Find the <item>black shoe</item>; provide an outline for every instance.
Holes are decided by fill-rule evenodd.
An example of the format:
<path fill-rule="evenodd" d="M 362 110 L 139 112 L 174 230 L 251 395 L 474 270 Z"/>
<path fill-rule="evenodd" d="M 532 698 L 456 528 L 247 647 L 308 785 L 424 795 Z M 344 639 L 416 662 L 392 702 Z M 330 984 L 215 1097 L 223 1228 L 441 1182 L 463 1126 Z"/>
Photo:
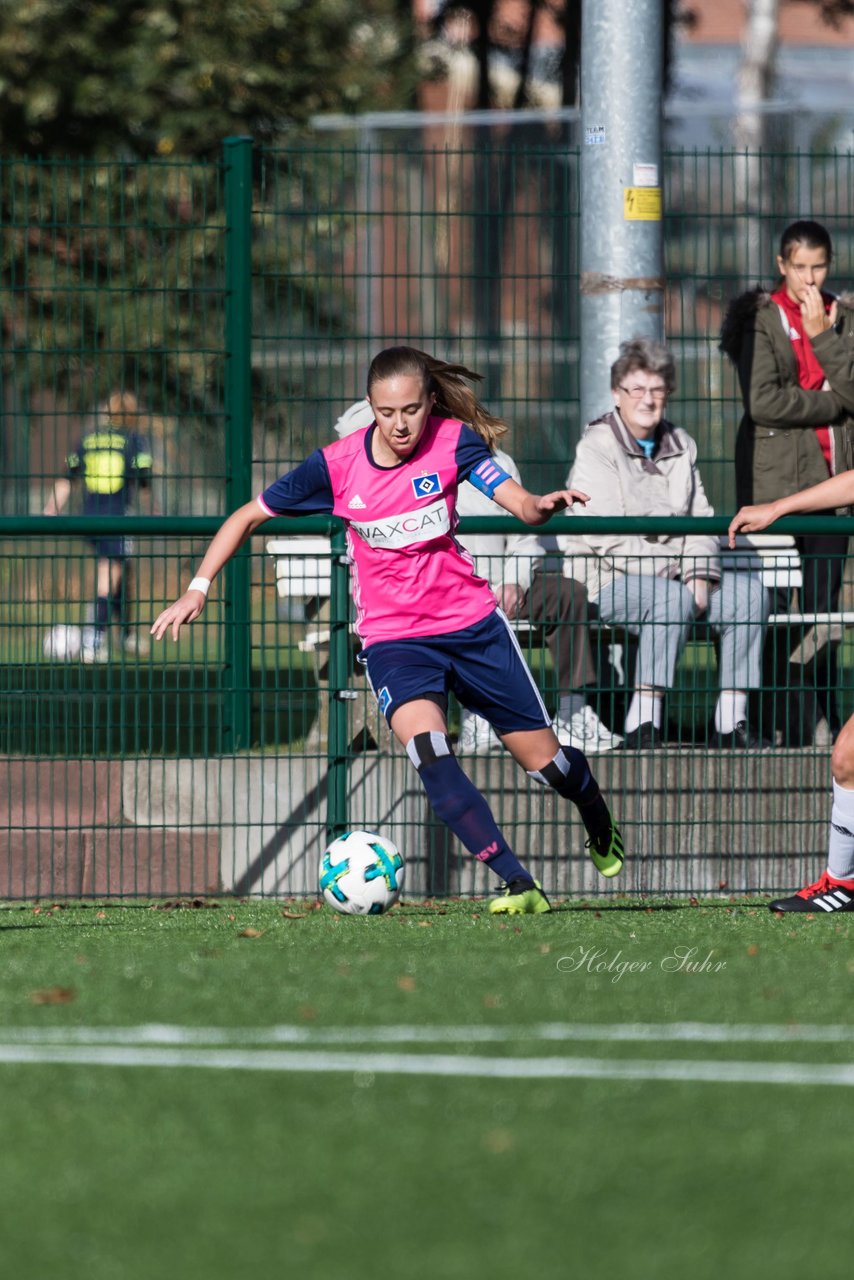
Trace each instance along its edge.
<path fill-rule="evenodd" d="M 818 881 L 805 887 L 792 896 L 772 901 L 768 908 L 773 912 L 805 912 L 830 914 L 842 911 L 854 911 L 854 881 L 844 880 L 835 882 L 826 871 Z"/>
<path fill-rule="evenodd" d="M 714 749 L 739 750 L 750 749 L 754 750 L 768 748 L 771 744 L 749 727 L 746 721 L 739 721 L 732 732 L 724 734 L 714 730 L 710 738 L 709 746 Z"/>
<path fill-rule="evenodd" d="M 643 722 L 635 729 L 625 734 L 620 750 L 653 750 L 664 746 L 661 730 L 651 722 Z"/>

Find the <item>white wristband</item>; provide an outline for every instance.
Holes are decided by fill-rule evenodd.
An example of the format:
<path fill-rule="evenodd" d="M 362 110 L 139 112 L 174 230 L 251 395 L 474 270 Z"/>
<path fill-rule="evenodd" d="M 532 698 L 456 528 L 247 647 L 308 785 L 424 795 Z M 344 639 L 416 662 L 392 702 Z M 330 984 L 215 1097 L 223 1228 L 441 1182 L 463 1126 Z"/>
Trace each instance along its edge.
<path fill-rule="evenodd" d="M 207 597 L 211 584 L 211 580 L 203 577 L 194 577 L 189 584 L 188 590 L 197 590 Z"/>

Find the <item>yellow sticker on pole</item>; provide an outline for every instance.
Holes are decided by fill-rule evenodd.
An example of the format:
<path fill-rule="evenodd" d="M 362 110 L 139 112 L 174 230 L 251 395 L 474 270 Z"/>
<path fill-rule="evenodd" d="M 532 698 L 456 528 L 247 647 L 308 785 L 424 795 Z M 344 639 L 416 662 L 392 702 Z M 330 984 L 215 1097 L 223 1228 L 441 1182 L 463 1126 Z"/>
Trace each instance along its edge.
<path fill-rule="evenodd" d="M 624 220 L 660 221 L 662 216 L 661 187 L 636 187 L 624 187 Z"/>

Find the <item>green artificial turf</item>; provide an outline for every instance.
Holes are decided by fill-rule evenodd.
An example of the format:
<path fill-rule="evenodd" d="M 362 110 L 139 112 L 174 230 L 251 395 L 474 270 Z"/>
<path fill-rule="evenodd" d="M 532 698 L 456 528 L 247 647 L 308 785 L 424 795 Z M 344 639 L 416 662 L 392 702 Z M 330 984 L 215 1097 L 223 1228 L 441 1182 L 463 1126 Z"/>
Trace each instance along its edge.
<path fill-rule="evenodd" d="M 619 899 L 518 920 L 491 918 L 483 902 L 405 903 L 383 918 L 345 918 L 305 902 L 7 907 L 0 911 L 0 1193 L 4 1275 L 121 1280 L 156 1276 L 223 1280 L 269 1272 L 304 1277 L 694 1277 L 840 1277 L 848 1271 L 845 1249 L 831 1231 L 805 1232 L 847 1179 L 851 1148 L 845 1116 L 852 1085 L 815 1083 L 809 1072 L 854 1062 L 854 922 L 851 917 L 779 919 L 757 902 L 672 906 Z M 577 1061 L 605 1064 L 580 1077 L 536 1078 L 532 1070 Z M 768 1083 L 768 1071 L 787 1064 L 804 1075 L 800 1083 Z M 642 1078 L 648 1064 L 688 1075 L 667 1080 Z M 612 1064 L 642 1071 L 637 1078 L 610 1078 Z M 127 1057 L 108 1066 L 98 1056 L 119 1048 Z M 168 1065 L 155 1065 L 149 1055 L 169 1050 Z M 733 1062 L 748 1079 L 726 1081 Z M 696 1067 L 717 1078 L 692 1079 Z"/>

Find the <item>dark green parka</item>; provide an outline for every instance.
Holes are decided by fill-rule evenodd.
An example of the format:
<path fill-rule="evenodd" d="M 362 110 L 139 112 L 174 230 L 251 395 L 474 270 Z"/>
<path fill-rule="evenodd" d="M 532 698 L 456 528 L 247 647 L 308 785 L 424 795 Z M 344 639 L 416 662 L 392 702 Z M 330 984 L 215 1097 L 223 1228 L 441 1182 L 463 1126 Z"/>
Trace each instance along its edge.
<path fill-rule="evenodd" d="M 829 389 L 811 391 L 800 388 L 797 361 L 782 312 L 766 290 L 755 288 L 731 302 L 722 326 L 720 347 L 737 367 L 744 409 L 736 440 L 736 495 L 738 505 L 768 502 L 799 491 L 828 478 L 828 470 L 814 427 L 825 425 L 831 426 L 832 474 L 854 468 L 854 294 L 839 297 L 837 324 L 812 340 L 812 348 L 826 375 Z"/>

